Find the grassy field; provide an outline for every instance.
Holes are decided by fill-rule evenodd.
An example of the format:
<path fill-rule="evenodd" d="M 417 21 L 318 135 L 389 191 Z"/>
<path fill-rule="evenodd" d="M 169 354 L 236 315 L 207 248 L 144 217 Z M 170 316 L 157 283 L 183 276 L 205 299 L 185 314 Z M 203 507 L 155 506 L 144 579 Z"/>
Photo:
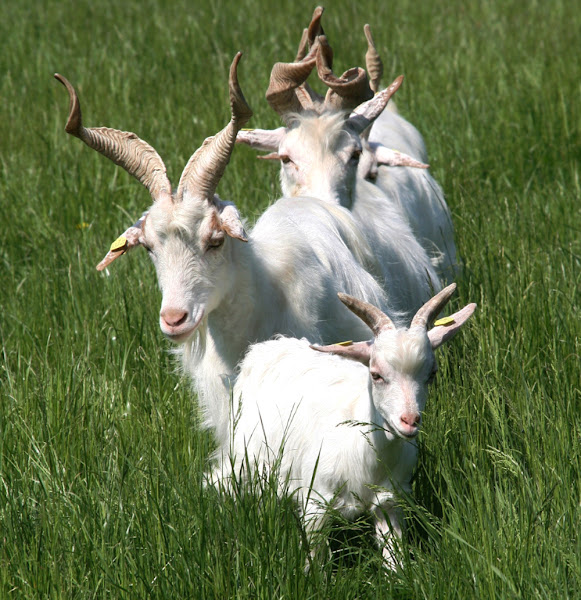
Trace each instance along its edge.
<path fill-rule="evenodd" d="M 69 99 L 52 74 L 58 70 L 78 87 L 86 124 L 132 130 L 158 149 L 175 184 L 191 152 L 228 121 L 227 68 L 237 49 L 245 52 L 239 78 L 254 112 L 253 127 L 279 125 L 263 98 L 274 61 L 289 60 L 315 5 L 290 3 L 278 12 L 261 0 L 207 2 L 22 0 L 2 3 L 0 12 L 0 342 L 0 598 L 24 598 L 579 598 L 581 594 L 581 407 L 580 397 L 581 283 L 581 85 L 578 51 L 581 12 L 575 2 L 460 1 L 327 3 L 324 24 L 336 54 L 336 71 L 362 63 L 365 50 L 362 25 L 371 21 L 388 77 L 407 76 L 396 103 L 425 136 L 433 172 L 444 188 L 453 216 L 465 271 L 454 306 L 476 300 L 480 307 L 471 325 L 440 354 L 440 372 L 425 417 L 413 500 L 405 504 L 409 522 L 403 571 L 385 576 L 365 522 L 332 524 L 334 556 L 306 573 L 301 529 L 290 501 L 277 499 L 268 483 L 260 496 L 221 499 L 203 487 L 203 472 L 213 445 L 211 434 L 200 430 L 195 398 L 180 375 L 157 324 L 160 298 L 152 266 L 141 250 L 115 263 L 108 278 L 93 269 L 111 243 L 151 202 L 146 190 L 117 167 L 63 132 Z M 277 168 L 260 163 L 249 149 L 237 148 L 219 190 L 252 222 L 278 194 Z"/>

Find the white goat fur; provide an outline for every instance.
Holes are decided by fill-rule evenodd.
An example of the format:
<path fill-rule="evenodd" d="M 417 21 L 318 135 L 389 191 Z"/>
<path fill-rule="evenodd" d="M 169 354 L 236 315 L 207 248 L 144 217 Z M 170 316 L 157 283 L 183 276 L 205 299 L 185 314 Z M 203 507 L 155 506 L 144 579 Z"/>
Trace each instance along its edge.
<path fill-rule="evenodd" d="M 366 268 L 373 260 L 371 252 L 348 211 L 335 208 L 313 199 L 280 199 L 259 218 L 246 243 L 226 236 L 222 246 L 204 251 L 202 241 L 219 216 L 215 206 L 186 199 L 178 206 L 155 202 L 149 212 L 144 229 L 145 245 L 150 248 L 162 293 L 162 310 L 171 307 L 187 313 L 188 318 L 172 339 L 184 342 L 177 351 L 181 356 L 184 371 L 194 379 L 207 425 L 215 427 L 218 440 L 222 443 L 227 429 L 231 382 L 237 364 L 250 344 L 267 339 L 278 333 L 295 336 L 305 336 L 316 342 L 327 343 L 347 339 L 361 340 L 369 337 L 369 329 L 356 317 L 342 307 L 336 292 L 346 290 L 389 311 L 389 305 L 381 288 Z M 172 338 L 171 332 L 160 317 L 161 330 Z"/>
<path fill-rule="evenodd" d="M 387 198 L 381 189 L 357 175 L 357 162 L 362 150 L 360 137 L 350 129 L 342 112 L 306 112 L 298 115 L 293 115 L 278 150 L 279 155 L 289 157 L 290 161 L 281 163 L 281 185 L 284 196 L 312 196 L 351 210 L 375 253 L 380 269 L 375 275 L 380 279 L 393 307 L 411 317 L 420 306 L 431 297 L 432 292 L 440 289 L 439 277 L 422 245 L 419 243 L 397 204 Z M 391 170 L 404 169 L 399 167 Z"/>
<path fill-rule="evenodd" d="M 459 268 L 454 237 L 454 230 L 450 212 L 439 185 L 427 170 L 408 167 L 393 167 L 377 164 L 376 147 L 383 146 L 403 152 L 427 164 L 428 160 L 424 139 L 414 126 L 394 111 L 384 110 L 371 127 L 368 145 L 364 144 L 364 153 L 361 160 L 359 174 L 364 177 L 370 177 L 374 182 L 398 208 L 405 217 L 420 242 L 426 250 L 439 276 L 444 280 L 451 281 Z"/>
<path fill-rule="evenodd" d="M 331 506 L 347 518 L 352 518 L 369 509 L 375 514 L 377 540 L 384 546 L 384 559 L 393 566 L 393 550 L 390 540 L 390 528 L 399 537 L 402 525 L 396 503 L 397 491 L 411 492 L 410 483 L 417 459 L 417 447 L 410 432 L 402 433 L 400 417 L 411 412 L 417 415 L 417 426 L 427 398 L 428 384 L 437 369 L 433 350 L 452 336 L 472 314 L 475 308 L 473 303 L 455 314 L 455 331 L 442 332 L 443 327 L 435 327 L 428 333 L 424 327 L 382 331 L 371 344 L 369 367 L 348 358 L 314 351 L 306 340 L 281 338 L 252 346 L 241 366 L 240 374 L 236 383 L 228 439 L 217 451 L 218 463 L 212 474 L 213 483 L 221 481 L 227 485 L 233 469 L 238 477 L 248 465 L 253 472 L 268 473 L 276 463 L 281 488 L 296 494 L 309 534 L 317 529 L 324 519 L 327 506 Z M 370 369 L 379 372 L 383 380 L 376 382 L 370 378 Z"/>

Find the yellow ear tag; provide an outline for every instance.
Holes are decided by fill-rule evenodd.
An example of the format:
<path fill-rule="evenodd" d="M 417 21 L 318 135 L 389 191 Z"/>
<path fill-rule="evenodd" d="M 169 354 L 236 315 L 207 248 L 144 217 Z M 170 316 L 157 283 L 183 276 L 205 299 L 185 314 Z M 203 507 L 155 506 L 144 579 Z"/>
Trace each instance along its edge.
<path fill-rule="evenodd" d="M 444 326 L 449 325 L 454 323 L 456 321 L 451 317 L 444 317 L 440 319 L 439 319 L 434 322 L 434 326 Z"/>
<path fill-rule="evenodd" d="M 241 131 L 253 131 L 256 129 L 252 128 L 241 128 Z"/>
<path fill-rule="evenodd" d="M 336 344 L 336 345 L 343 346 L 349 346 L 353 345 L 353 341 L 344 341 Z"/>
<path fill-rule="evenodd" d="M 111 245 L 110 250 L 112 252 L 118 252 L 126 250 L 128 243 L 127 239 L 123 236 L 119 236 Z"/>

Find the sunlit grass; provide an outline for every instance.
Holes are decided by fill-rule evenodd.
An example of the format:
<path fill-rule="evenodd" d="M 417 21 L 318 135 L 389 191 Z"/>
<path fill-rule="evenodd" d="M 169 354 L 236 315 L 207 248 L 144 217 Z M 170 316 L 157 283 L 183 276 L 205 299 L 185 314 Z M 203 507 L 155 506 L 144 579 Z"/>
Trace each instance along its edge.
<path fill-rule="evenodd" d="M 455 303 L 479 302 L 475 320 L 440 356 L 440 372 L 428 404 L 413 498 L 405 503 L 409 522 L 402 572 L 386 577 L 365 523 L 329 525 L 334 554 L 305 573 L 307 553 L 292 501 L 278 498 L 267 481 L 261 494 L 225 497 L 205 488 L 203 474 L 213 447 L 211 433 L 201 430 L 194 396 L 178 372 L 157 324 L 160 297 L 152 267 L 139 251 L 114 263 L 109 277 L 93 269 L 113 241 L 147 206 L 151 198 L 131 177 L 63 132 L 69 99 L 51 75 L 60 71 L 79 89 L 86 124 L 135 131 L 163 156 L 174 185 L 193 150 L 228 121 L 227 70 L 235 51 L 244 50 L 239 79 L 256 115 L 250 125 L 273 128 L 279 121 L 263 99 L 273 61 L 290 60 L 314 5 L 280 8 L 255 0 L 236 3 L 86 2 L 45 2 L 6 2 L 0 9 L 0 116 L 0 554 L 0 596 L 24 598 L 146 597 L 357 598 L 576 598 L 581 584 L 581 457 L 580 383 L 581 194 L 579 173 L 581 140 L 580 83 L 575 54 L 581 18 L 574 3 L 465 2 L 328 4 L 324 20 L 339 72 L 364 60 L 363 23 L 370 21 L 386 66 L 385 82 L 403 72 L 407 78 L 397 97 L 398 108 L 425 134 L 433 172 L 444 188 L 454 219 L 464 271 Z M 256 161 L 250 149 L 237 148 L 219 190 L 252 222 L 279 193 L 276 168 Z"/>

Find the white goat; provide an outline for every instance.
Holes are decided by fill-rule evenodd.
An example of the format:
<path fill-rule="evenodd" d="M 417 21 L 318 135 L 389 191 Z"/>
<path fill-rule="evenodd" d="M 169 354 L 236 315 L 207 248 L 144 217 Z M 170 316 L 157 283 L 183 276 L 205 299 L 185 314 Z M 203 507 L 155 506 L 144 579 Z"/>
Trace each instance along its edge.
<path fill-rule="evenodd" d="M 259 130 L 241 131 L 236 140 L 258 149 L 276 149 L 276 152 L 261 158 L 280 160 L 282 193 L 286 196 L 314 197 L 351 211 L 374 251 L 380 268 L 376 276 L 380 279 L 394 309 L 402 312 L 409 319 L 431 295 L 432 291 L 440 289 L 439 278 L 427 254 L 398 208 L 379 188 L 357 175 L 357 164 L 362 152 L 361 131 L 371 123 L 368 113 L 378 113 L 377 106 L 399 86 L 399 79 L 387 93 L 368 102 L 369 109 L 346 119 L 344 113 L 336 110 L 323 111 L 311 110 L 285 115 L 289 125 L 273 131 Z M 271 90 L 270 95 L 271 105 L 274 94 Z M 272 70 L 275 75 L 280 64 Z"/>
<path fill-rule="evenodd" d="M 238 141 L 262 150 L 279 150 L 265 158 L 280 158 L 283 162 L 281 173 L 282 193 L 289 194 L 289 180 L 305 188 L 304 179 L 310 179 L 318 182 L 312 190 L 303 191 L 304 196 L 313 193 L 319 197 L 347 205 L 352 202 L 345 198 L 354 188 L 353 168 L 359 162 L 358 175 L 376 184 L 409 225 L 430 258 L 438 276 L 448 278 L 453 276 L 456 254 L 453 228 L 449 211 L 440 188 L 427 170 L 425 145 L 419 131 L 392 110 L 384 110 L 391 96 L 401 84 L 401 77 L 376 98 L 366 102 L 373 94 L 363 69 L 351 69 L 338 78 L 331 72 L 332 53 L 325 36 L 318 36 L 322 11 L 320 7 L 315 10 L 309 30 L 305 30 L 297 58 L 302 57 L 299 62 L 276 64 L 273 68 L 267 98 L 272 107 L 288 122 L 294 122 L 294 129 L 300 129 L 294 113 L 312 110 L 317 112 L 355 109 L 346 123 L 343 147 L 335 148 L 335 167 L 330 169 L 326 159 L 324 171 L 318 169 L 315 177 L 308 174 L 313 162 L 311 155 L 317 149 L 302 145 L 293 146 L 286 127 L 272 131 L 258 130 L 239 133 Z M 319 76 L 330 88 L 324 101 L 305 82 L 316 63 Z M 375 91 L 381 73 L 378 69 L 379 54 L 368 51 L 367 64 L 372 74 L 372 86 Z M 375 50 L 368 25 L 366 27 L 369 49 Z M 311 40 L 311 51 L 307 54 L 303 46 Z M 337 189 L 342 190 L 343 198 L 337 199 Z"/>
<path fill-rule="evenodd" d="M 267 339 L 278 333 L 296 336 L 307 336 L 314 341 L 326 343 L 342 339 L 366 339 L 370 331 L 352 315 L 346 316 L 336 294 L 343 289 L 390 309 L 379 285 L 365 268 L 373 262 L 372 253 L 349 213 L 312 199 L 281 199 L 266 211 L 248 237 L 235 205 L 218 199 L 214 192 L 234 148 L 236 133 L 252 115 L 239 87 L 236 70 L 240 55 L 236 56 L 230 71 L 230 96 L 232 119 L 228 126 L 212 138 L 208 138 L 190 160 L 182 175 L 176 192 L 172 193 L 162 160 L 152 147 L 132 133 L 105 128 L 86 128 L 82 125 L 79 101 L 72 85 L 61 76 L 56 76 L 68 89 L 70 100 L 69 118 L 65 129 L 127 170 L 148 188 L 154 201 L 148 212 L 113 244 L 110 251 L 97 268 L 101 270 L 128 250 L 141 245 L 147 249 L 154 263 L 162 293 L 160 328 L 169 339 L 182 344 L 180 350 L 183 368 L 194 380 L 208 424 L 214 426 L 220 440 L 227 425 L 230 394 L 230 379 L 249 344 Z"/>
<path fill-rule="evenodd" d="M 368 325 L 375 335 L 373 340 L 350 345 L 310 346 L 307 340 L 281 338 L 252 346 L 243 362 L 235 387 L 228 442 L 222 444 L 217 453 L 218 463 L 210 477 L 215 484 L 222 483 L 228 489 L 231 476 L 267 475 L 275 467 L 281 490 L 295 493 L 310 536 L 322 523 L 329 505 L 350 519 L 367 510 L 373 511 L 377 539 L 384 547 L 383 554 L 389 565 L 394 566 L 392 531 L 401 536 L 402 523 L 397 504 L 397 490 L 411 492 L 410 481 L 417 459 L 417 447 L 413 440 L 418 433 L 430 383 L 437 370 L 434 350 L 457 333 L 477 306 L 470 304 L 452 316 L 453 322 L 427 330 L 428 324 L 447 302 L 456 286 L 452 284 L 440 292 L 418 311 L 408 329 L 398 329 L 384 313 L 368 303 L 340 293 L 341 301 Z"/>
<path fill-rule="evenodd" d="M 452 280 L 459 267 L 457 260 L 453 226 L 450 212 L 441 189 L 429 172 L 407 167 L 401 168 L 391 168 L 389 162 L 392 152 L 389 148 L 395 148 L 423 163 L 428 163 L 428 158 L 425 143 L 419 131 L 399 114 L 392 104 L 378 116 L 368 132 L 368 141 L 364 145 L 364 151 L 359 167 L 359 175 L 374 182 L 399 208 L 406 217 L 412 229 L 428 253 L 439 275 L 445 280 Z M 366 56 L 366 65 L 370 80 L 370 88 L 377 93 L 383 70 L 383 65 L 375 45 L 368 23 L 364 28 L 368 46 Z"/>
<path fill-rule="evenodd" d="M 386 147 L 394 148 L 424 163 L 427 162 L 425 145 L 421 136 L 415 127 L 394 111 L 384 110 L 371 127 L 368 142 L 363 144 L 364 150 L 359 166 L 358 175 L 372 182 L 383 191 L 405 217 L 415 235 L 426 250 L 439 276 L 444 280 L 451 280 L 459 269 L 454 238 L 454 230 L 450 212 L 440 186 L 427 170 L 404 166 L 392 167 L 383 157 Z"/>

